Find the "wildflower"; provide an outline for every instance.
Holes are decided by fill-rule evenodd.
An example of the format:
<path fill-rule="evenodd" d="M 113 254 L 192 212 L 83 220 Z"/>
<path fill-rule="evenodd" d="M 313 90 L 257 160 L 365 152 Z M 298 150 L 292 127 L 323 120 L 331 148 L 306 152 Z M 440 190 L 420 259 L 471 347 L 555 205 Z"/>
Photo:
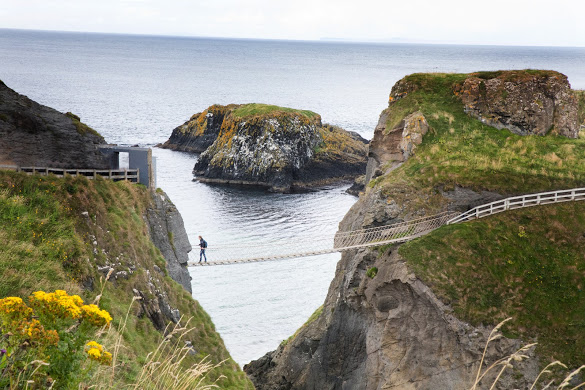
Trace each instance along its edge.
<path fill-rule="evenodd" d="M 85 305 L 81 307 L 82 314 L 82 318 L 95 326 L 100 327 L 109 324 L 112 318 L 108 312 L 104 310 L 99 309 L 98 305 L 92 304 L 88 305 Z"/>
<path fill-rule="evenodd" d="M 30 317 L 34 311 L 26 305 L 21 298 L 17 297 L 8 297 L 0 300 L 0 316 L 5 317 L 6 320 L 19 320 Z"/>
<path fill-rule="evenodd" d="M 111 365 L 112 359 L 112 355 L 110 352 L 104 351 L 100 359 L 100 363 L 103 365 Z"/>
<path fill-rule="evenodd" d="M 94 341 L 91 341 L 86 344 L 90 349 L 93 348 L 98 349 L 101 353 L 103 350 L 103 346 L 98 343 Z"/>
<path fill-rule="evenodd" d="M 62 318 L 69 318 L 76 319 L 81 316 L 81 311 L 80 307 L 83 303 L 83 300 L 77 295 L 70 296 L 63 290 L 57 290 L 53 293 L 46 293 L 43 291 L 36 291 L 29 298 L 31 305 L 37 310 L 53 317 Z"/>
<path fill-rule="evenodd" d="M 86 344 L 86 352 L 89 358 L 98 362 L 103 365 L 110 365 L 112 361 L 112 354 L 104 350 L 103 346 L 98 343 L 94 341 L 91 341 Z"/>
<path fill-rule="evenodd" d="M 99 359 L 101 356 L 101 352 L 96 348 L 90 348 L 87 352 L 88 356 L 92 359 L 95 360 L 99 360 Z"/>

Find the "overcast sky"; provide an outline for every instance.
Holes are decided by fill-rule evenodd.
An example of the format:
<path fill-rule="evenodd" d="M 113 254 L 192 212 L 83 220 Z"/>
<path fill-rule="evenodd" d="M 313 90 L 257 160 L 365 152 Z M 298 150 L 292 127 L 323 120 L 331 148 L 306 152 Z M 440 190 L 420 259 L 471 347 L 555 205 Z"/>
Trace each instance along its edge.
<path fill-rule="evenodd" d="M 0 27 L 7 28 L 189 36 L 306 40 L 335 39 L 362 41 L 385 41 L 516 45 L 585 46 L 585 0 L 395 0 L 242 0 L 0 0 Z"/>

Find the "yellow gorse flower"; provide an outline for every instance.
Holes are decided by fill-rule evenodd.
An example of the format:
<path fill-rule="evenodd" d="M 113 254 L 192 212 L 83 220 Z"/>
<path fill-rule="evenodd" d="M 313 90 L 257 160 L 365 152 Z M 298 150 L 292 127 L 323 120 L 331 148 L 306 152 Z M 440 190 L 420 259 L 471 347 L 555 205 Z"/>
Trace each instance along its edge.
<path fill-rule="evenodd" d="M 94 325 L 100 327 L 109 324 L 112 318 L 108 312 L 104 310 L 99 309 L 99 307 L 93 304 L 85 305 L 81 307 L 82 314 L 82 318 L 87 321 Z"/>
<path fill-rule="evenodd" d="M 99 360 L 101 356 L 101 352 L 96 348 L 90 348 L 87 352 L 88 355 L 91 359 L 99 361 Z"/>
<path fill-rule="evenodd" d="M 33 310 L 25 304 L 21 298 L 17 297 L 8 297 L 0 300 L 0 314 L 3 314 L 11 319 L 17 319 L 28 318 L 33 312 Z"/>
<path fill-rule="evenodd" d="M 52 316 L 60 318 L 69 318 L 76 319 L 81 316 L 81 310 L 79 306 L 83 304 L 83 300 L 77 295 L 70 296 L 63 290 L 57 290 L 53 293 L 47 293 L 43 291 L 37 291 L 32 294 L 29 299 L 32 306 L 36 309 Z"/>
<path fill-rule="evenodd" d="M 86 352 L 89 358 L 93 360 L 97 361 L 101 364 L 106 365 L 110 365 L 112 361 L 112 354 L 104 350 L 103 346 L 98 343 L 94 341 L 91 341 L 86 344 Z"/>
<path fill-rule="evenodd" d="M 93 348 L 98 349 L 101 353 L 103 350 L 103 346 L 98 343 L 94 341 L 91 341 L 86 344 L 90 349 Z"/>

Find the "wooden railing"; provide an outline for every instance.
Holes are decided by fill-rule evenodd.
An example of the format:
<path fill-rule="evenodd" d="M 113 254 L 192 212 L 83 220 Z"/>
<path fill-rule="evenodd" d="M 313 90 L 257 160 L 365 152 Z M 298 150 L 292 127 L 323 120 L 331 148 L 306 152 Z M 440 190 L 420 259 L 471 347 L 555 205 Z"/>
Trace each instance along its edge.
<path fill-rule="evenodd" d="M 580 200 L 585 200 L 585 188 L 577 188 L 575 189 L 563 190 L 524 195 L 507 198 L 478 206 L 447 221 L 447 225 L 484 217 L 505 211 L 515 209 L 540 205 Z"/>
<path fill-rule="evenodd" d="M 0 169 L 11 170 L 22 172 L 32 175 L 54 175 L 57 177 L 64 177 L 65 175 L 76 176 L 82 176 L 91 179 L 95 179 L 98 177 L 116 181 L 125 180 L 137 183 L 139 179 L 139 169 L 133 169 L 102 170 L 92 169 L 57 168 L 41 167 L 22 167 L 11 165 L 0 165 Z"/>

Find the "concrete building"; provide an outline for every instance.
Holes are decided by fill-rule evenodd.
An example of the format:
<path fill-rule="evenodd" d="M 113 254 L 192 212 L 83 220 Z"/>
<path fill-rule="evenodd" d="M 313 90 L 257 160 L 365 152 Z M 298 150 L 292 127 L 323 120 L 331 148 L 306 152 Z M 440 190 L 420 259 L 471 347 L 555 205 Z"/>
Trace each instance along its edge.
<path fill-rule="evenodd" d="M 153 190 L 156 190 L 156 158 L 152 156 L 152 150 L 149 148 L 131 147 L 127 147 L 112 145 L 99 146 L 100 151 L 105 155 L 110 164 L 109 169 L 120 169 L 120 153 L 128 153 L 128 169 L 139 169 L 139 178 L 138 182 Z"/>

